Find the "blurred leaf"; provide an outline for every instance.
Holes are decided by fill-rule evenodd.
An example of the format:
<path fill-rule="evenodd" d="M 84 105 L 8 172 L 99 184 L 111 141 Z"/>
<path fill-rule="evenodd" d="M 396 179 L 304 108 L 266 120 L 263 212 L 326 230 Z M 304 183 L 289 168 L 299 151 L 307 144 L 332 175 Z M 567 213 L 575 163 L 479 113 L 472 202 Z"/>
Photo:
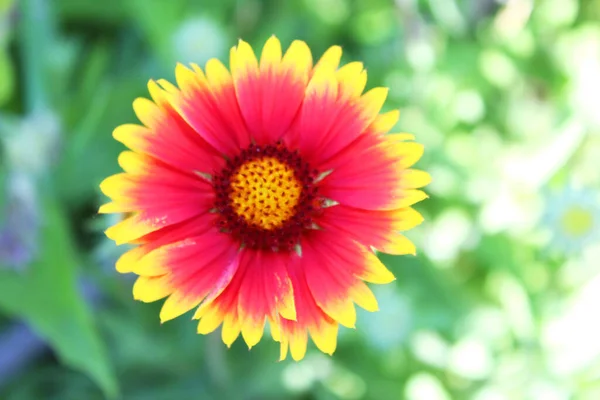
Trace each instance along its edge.
<path fill-rule="evenodd" d="M 14 0 L 0 0 L 0 12 L 4 12 L 10 8 Z"/>
<path fill-rule="evenodd" d="M 104 0 L 100 2 L 95 0 L 59 0 L 54 2 L 59 12 L 63 18 L 67 18 L 78 19 L 82 22 L 90 22 L 95 24 L 104 23 L 113 24 L 126 18 L 126 12 L 125 7 L 127 2 L 122 0 Z"/>
<path fill-rule="evenodd" d="M 48 83 L 45 79 L 45 69 L 47 65 L 49 49 L 49 45 L 52 41 L 51 28 L 49 18 L 49 9 L 50 5 L 41 0 L 23 0 L 19 3 L 23 21 L 19 26 L 21 27 L 20 36 L 20 49 L 22 58 L 23 68 L 26 109 L 30 111 L 47 108 L 48 104 L 48 96 L 46 87 Z"/>
<path fill-rule="evenodd" d="M 62 213 L 54 202 L 46 199 L 43 214 L 45 218 L 39 257 L 28 270 L 21 274 L 6 270 L 0 272 L 0 308 L 11 314 L 25 319 L 52 347 L 66 364 L 85 372 L 102 388 L 107 397 L 113 398 L 117 396 L 118 390 L 116 380 L 105 353 L 102 342 L 94 325 L 89 308 L 78 291 L 76 278 L 77 258 Z"/>
<path fill-rule="evenodd" d="M 109 66 L 111 54 L 111 50 L 106 42 L 100 42 L 91 48 L 87 57 L 84 61 L 85 65 L 79 67 L 80 76 L 77 77 L 78 81 L 76 98 L 77 104 L 85 104 L 95 100 L 98 93 L 104 86 L 104 76 Z"/>
<path fill-rule="evenodd" d="M 7 195 L 6 197 L 8 175 L 5 170 L 5 168 L 0 162 L 0 226 L 1 226 L 5 218 L 6 211 L 5 208 L 7 201 Z M 0 147 L 0 152 L 2 151 Z"/>
<path fill-rule="evenodd" d="M 0 49 L 0 82 L 3 82 L 0 86 L 0 106 L 4 105 L 11 97 L 13 93 L 14 87 L 14 76 L 13 69 L 10 57 L 8 53 Z"/>
<path fill-rule="evenodd" d="M 404 293 L 416 307 L 415 312 L 415 325 L 420 328 L 430 328 L 442 330 L 450 329 L 455 321 L 465 314 L 469 307 L 469 303 L 461 286 L 456 277 L 435 268 L 433 264 L 424 257 L 393 256 L 385 254 L 380 254 L 380 260 L 396 275 L 398 290 Z"/>
<path fill-rule="evenodd" d="M 172 48 L 172 34 L 182 16 L 185 15 L 185 4 L 180 0 L 172 0 L 168 2 L 154 2 L 152 8 L 147 7 L 147 0 L 130 0 L 129 3 L 132 17 L 146 37 L 148 44 L 153 47 L 154 52 L 165 62 L 169 61 Z"/>
<path fill-rule="evenodd" d="M 135 121 L 135 116 L 132 109 L 131 102 L 139 95 L 147 95 L 142 92 L 145 88 L 144 81 L 127 78 L 127 82 L 113 80 L 111 84 L 105 84 L 99 86 L 92 101 L 91 107 L 82 114 L 79 122 L 73 129 L 72 138 L 56 172 L 56 182 L 59 187 L 61 197 L 67 200 L 70 205 L 84 201 L 95 195 L 98 191 L 97 186 L 104 178 L 118 170 L 117 157 L 123 146 L 112 138 L 111 134 L 115 127 L 122 123 L 130 123 Z"/>

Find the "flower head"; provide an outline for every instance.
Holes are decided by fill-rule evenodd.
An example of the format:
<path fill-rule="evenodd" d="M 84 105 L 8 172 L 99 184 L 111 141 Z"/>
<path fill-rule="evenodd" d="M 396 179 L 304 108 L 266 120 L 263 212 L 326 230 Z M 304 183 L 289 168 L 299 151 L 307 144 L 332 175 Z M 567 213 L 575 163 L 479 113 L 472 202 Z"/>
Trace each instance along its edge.
<path fill-rule="evenodd" d="M 152 100 L 135 99 L 133 107 L 143 125 L 123 125 L 114 130 L 114 137 L 131 149 L 118 157 L 124 172 L 105 179 L 100 188 L 113 200 L 100 208 L 101 213 L 132 212 L 130 217 L 106 230 L 106 235 L 118 244 L 131 243 L 138 245 L 116 261 L 117 271 L 139 274 L 133 289 L 135 299 L 150 302 L 167 297 L 159 317 L 165 322 L 195 308 L 199 334 L 207 334 L 221 326 L 222 339 L 229 347 L 240 334 L 250 348 L 260 341 L 267 321 L 273 338 L 281 344 L 281 359 L 289 352 L 296 361 L 304 357 L 309 334 L 319 349 L 331 355 L 336 347 L 338 324 L 354 328 L 356 318 L 355 303 L 371 312 L 377 310 L 377 301 L 365 282 L 387 283 L 395 279 L 374 254 L 374 249 L 391 254 L 415 254 L 415 246 L 399 233 L 418 225 L 423 219 L 411 206 L 427 196 L 418 189 L 429 182 L 429 174 L 409 168 L 421 157 L 424 148 L 410 134 L 385 134 L 397 123 L 398 111 L 380 113 L 388 90 L 378 87 L 363 94 L 367 76 L 362 64 L 355 62 L 340 67 L 341 48 L 331 47 L 314 66 L 307 43 L 295 40 L 283 56 L 279 40 L 269 38 L 258 61 L 251 47 L 242 41 L 230 51 L 230 71 L 215 58 L 208 61 L 204 70 L 193 64 L 191 70 L 179 64 L 176 69 L 177 87 L 163 80 L 148 82 Z"/>
<path fill-rule="evenodd" d="M 588 189 L 578 189 L 569 185 L 560 191 L 546 193 L 546 208 L 542 222 L 552 231 L 552 239 L 551 246 L 566 253 L 578 253 L 585 247 L 595 241 L 600 239 L 600 196 L 598 192 Z"/>

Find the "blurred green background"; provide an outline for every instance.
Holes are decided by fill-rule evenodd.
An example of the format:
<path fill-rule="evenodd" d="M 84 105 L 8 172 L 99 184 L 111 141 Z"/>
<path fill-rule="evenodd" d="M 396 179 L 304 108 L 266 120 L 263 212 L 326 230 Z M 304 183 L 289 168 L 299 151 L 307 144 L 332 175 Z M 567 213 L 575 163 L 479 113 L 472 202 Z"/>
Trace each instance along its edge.
<path fill-rule="evenodd" d="M 600 400 L 600 273 L 598 235 L 600 231 L 600 0 L 229 0 L 0 0 L 0 400 L 175 399 L 357 399 Z M 102 179 L 118 170 L 116 159 L 122 147 L 110 137 L 114 126 L 136 121 L 130 104 L 136 96 L 145 96 L 149 78 L 172 78 L 176 61 L 204 63 L 210 57 L 224 58 L 240 36 L 258 49 L 274 33 L 287 45 L 296 38 L 307 40 L 316 58 L 333 43 L 343 45 L 345 61 L 363 60 L 369 72 L 369 86 L 390 86 L 388 108 L 402 108 L 398 131 L 412 132 L 427 148 L 419 167 L 431 172 L 430 199 L 417 206 L 427 221 L 408 235 L 418 244 L 418 257 L 381 257 L 399 279 L 393 284 L 376 288 L 381 312 L 359 314 L 358 330 L 342 330 L 334 357 L 321 354 L 311 347 L 304 362 L 277 362 L 278 344 L 266 339 L 249 352 L 240 339 L 227 351 L 218 332 L 208 337 L 195 335 L 195 325 L 184 317 L 160 326 L 158 315 L 160 305 L 134 302 L 131 295 L 132 278 L 114 273 L 113 263 L 121 252 L 101 232 L 114 221 L 95 213 L 104 200 L 97 187 Z"/>

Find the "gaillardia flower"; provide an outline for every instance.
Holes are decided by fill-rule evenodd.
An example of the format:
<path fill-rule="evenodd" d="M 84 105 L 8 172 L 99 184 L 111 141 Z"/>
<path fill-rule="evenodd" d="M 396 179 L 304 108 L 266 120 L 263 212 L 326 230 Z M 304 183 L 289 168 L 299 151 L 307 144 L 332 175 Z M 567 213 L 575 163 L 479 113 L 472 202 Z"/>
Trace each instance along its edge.
<path fill-rule="evenodd" d="M 100 213 L 132 213 L 129 217 L 106 230 L 106 235 L 118 244 L 137 244 L 116 262 L 118 272 L 139 274 L 132 291 L 135 298 L 148 303 L 167 297 L 160 314 L 161 321 L 171 320 L 197 307 L 193 319 L 199 319 L 198 332 L 206 335 L 221 326 L 222 341 L 229 346 L 241 335 L 250 348 L 259 342 L 268 321 L 273 339 L 281 343 L 281 360 L 289 350 L 295 361 L 304 358 L 309 333 L 319 350 L 331 354 L 335 350 L 339 324 L 354 328 L 356 317 L 354 303 L 370 311 L 377 311 L 377 302 L 365 282 L 385 284 L 395 279 L 375 255 L 375 250 L 391 254 L 415 254 L 414 244 L 399 233 L 420 224 L 422 216 L 409 206 L 427 197 L 419 188 L 429 183 L 429 174 L 409 168 L 421 157 L 424 148 L 409 134 L 385 134 L 397 123 L 398 111 L 380 113 L 388 91 L 380 87 L 363 93 L 368 77 L 361 63 L 353 62 L 340 67 L 341 47 L 331 47 L 314 66 L 307 43 L 295 40 L 283 56 L 279 39 L 269 38 L 258 61 L 250 45 L 242 41 L 230 51 L 230 71 L 215 58 L 208 61 L 204 70 L 193 64 L 191 69 L 176 65 L 177 87 L 163 80 L 148 82 L 152 100 L 138 98 L 132 105 L 143 126 L 126 124 L 114 130 L 114 137 L 131 149 L 118 156 L 123 172 L 108 178 L 100 185 L 103 192 L 113 200 L 100 208 Z"/>
<path fill-rule="evenodd" d="M 600 193 L 596 190 L 589 188 L 576 187 L 568 183 L 563 189 L 552 191 L 546 191 L 546 206 L 541 223 L 553 233 L 548 247 L 558 250 L 567 255 L 573 255 L 582 252 L 587 246 L 598 242 L 600 238 Z"/>

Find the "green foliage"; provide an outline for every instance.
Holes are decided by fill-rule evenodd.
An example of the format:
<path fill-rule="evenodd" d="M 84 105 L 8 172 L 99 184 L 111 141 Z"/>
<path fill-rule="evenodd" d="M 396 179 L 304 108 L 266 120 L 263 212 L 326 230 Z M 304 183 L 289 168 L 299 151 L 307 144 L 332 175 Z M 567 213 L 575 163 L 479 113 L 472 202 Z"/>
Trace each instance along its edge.
<path fill-rule="evenodd" d="M 36 261 L 17 272 L 0 259 L 0 334 L 14 321 L 24 320 L 49 346 L 58 359 L 41 354 L 4 385 L 0 375 L 0 398 L 9 400 L 122 398 L 127 399 L 382 399 L 554 399 L 595 400 L 599 398 L 600 332 L 592 322 L 598 303 L 598 245 L 590 244 L 569 253 L 564 227 L 548 225 L 543 210 L 563 212 L 578 199 L 555 203 L 545 194 L 548 187 L 569 195 L 569 183 L 585 187 L 597 195 L 599 186 L 600 122 L 597 109 L 600 86 L 600 2 L 583 0 L 498 1 L 488 0 L 169 0 L 0 0 L 0 232 L 6 217 L 6 184 L 9 171 L 26 172 L 35 183 L 41 226 Z M 333 357 L 321 355 L 312 346 L 304 362 L 278 361 L 278 345 L 266 339 L 250 351 L 239 340 L 227 350 L 216 333 L 207 337 L 196 335 L 195 324 L 185 317 L 160 325 L 158 316 L 160 305 L 134 302 L 131 295 L 132 280 L 114 273 L 114 261 L 122 252 L 100 233 L 114 222 L 95 212 L 104 200 L 97 187 L 103 178 L 118 171 L 117 156 L 123 148 L 110 134 L 119 124 L 135 122 L 131 101 L 147 94 L 147 80 L 162 78 L 173 81 L 175 62 L 203 62 L 214 55 L 226 62 L 229 49 L 239 36 L 258 49 L 272 33 L 286 45 L 296 38 L 307 41 L 316 60 L 331 44 L 343 45 L 345 61 L 363 61 L 369 73 L 368 88 L 382 85 L 391 88 L 385 109 L 403 109 L 396 131 L 412 132 L 427 150 L 417 167 L 431 172 L 430 198 L 416 207 L 426 218 L 422 226 L 406 234 L 417 243 L 418 257 L 380 256 L 398 280 L 378 292 L 380 313 L 359 313 L 358 330 L 341 329 L 338 348 Z M 51 112 L 60 122 L 60 145 L 49 147 L 43 139 L 48 126 L 28 122 L 40 110 Z M 9 165 L 6 151 L 10 138 L 31 135 L 30 153 Z M 90 304 L 77 285 L 80 277 L 92 281 L 101 301 Z M 39 170 L 31 171 L 30 164 L 48 158 Z"/>
<path fill-rule="evenodd" d="M 23 318 L 33 326 L 41 337 L 48 341 L 59 357 L 64 363 L 87 373 L 103 390 L 107 397 L 114 398 L 117 394 L 117 383 L 93 319 L 92 311 L 82 296 L 78 287 L 76 271 L 79 261 L 69 234 L 62 211 L 51 199 L 45 199 L 43 210 L 46 220 L 41 235 L 41 241 L 38 257 L 24 273 L 7 270 L 0 270 L 0 309 L 10 314 Z"/>

